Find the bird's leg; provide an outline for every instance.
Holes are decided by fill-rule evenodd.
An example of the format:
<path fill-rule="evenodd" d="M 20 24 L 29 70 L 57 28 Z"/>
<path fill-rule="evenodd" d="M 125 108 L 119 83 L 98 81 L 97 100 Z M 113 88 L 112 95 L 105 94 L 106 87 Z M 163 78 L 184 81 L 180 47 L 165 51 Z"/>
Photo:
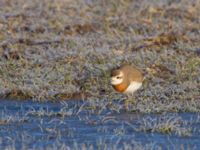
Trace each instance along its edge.
<path fill-rule="evenodd" d="M 127 98 L 125 102 L 125 107 L 128 111 L 129 109 L 129 107 L 131 103 L 132 99 L 130 94 L 127 94 Z"/>
<path fill-rule="evenodd" d="M 129 110 L 131 105 L 136 103 L 135 98 L 133 93 L 130 94 L 129 95 L 128 93 L 127 98 L 125 102 L 125 108 Z"/>
<path fill-rule="evenodd" d="M 131 93 L 132 98 L 132 102 L 131 100 L 132 104 L 134 104 L 136 103 L 136 101 L 134 93 Z"/>
<path fill-rule="evenodd" d="M 129 110 L 129 106 L 128 108 L 129 104 L 129 95 L 127 95 L 127 99 L 125 101 L 125 109 L 128 110 Z"/>

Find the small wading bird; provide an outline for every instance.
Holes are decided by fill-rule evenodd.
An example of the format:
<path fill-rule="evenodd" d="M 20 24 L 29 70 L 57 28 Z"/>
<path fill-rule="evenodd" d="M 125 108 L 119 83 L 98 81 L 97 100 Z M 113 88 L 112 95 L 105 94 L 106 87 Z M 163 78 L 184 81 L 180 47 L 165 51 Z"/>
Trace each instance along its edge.
<path fill-rule="evenodd" d="M 121 93 L 124 93 L 128 95 L 133 95 L 133 93 L 139 89 L 142 85 L 142 83 L 144 79 L 144 77 L 141 71 L 135 67 L 133 67 L 130 65 L 126 65 L 128 64 L 124 65 L 123 65 L 118 68 L 111 71 L 111 84 L 115 90 Z"/>

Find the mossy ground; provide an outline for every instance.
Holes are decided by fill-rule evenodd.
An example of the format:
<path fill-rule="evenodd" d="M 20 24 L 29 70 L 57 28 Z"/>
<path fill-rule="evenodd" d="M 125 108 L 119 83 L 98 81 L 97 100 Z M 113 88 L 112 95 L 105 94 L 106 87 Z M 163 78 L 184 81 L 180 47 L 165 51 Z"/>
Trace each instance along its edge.
<path fill-rule="evenodd" d="M 145 72 L 146 78 L 143 88 L 135 94 L 136 103 L 131 106 L 133 110 L 144 112 L 176 111 L 191 111 L 195 112 L 200 110 L 200 105 L 199 101 L 200 97 L 200 58 L 199 54 L 200 42 L 200 4 L 198 0 L 188 1 L 182 0 L 178 1 L 164 0 L 118 0 L 102 1 L 98 0 L 94 1 L 82 0 L 17 0 L 1 0 L 0 5 L 0 91 L 1 97 L 13 99 L 51 100 L 55 101 L 73 99 L 102 100 L 110 101 L 114 99 L 119 99 L 123 96 L 116 93 L 109 84 L 109 73 L 110 69 L 126 62 L 137 66 Z"/>

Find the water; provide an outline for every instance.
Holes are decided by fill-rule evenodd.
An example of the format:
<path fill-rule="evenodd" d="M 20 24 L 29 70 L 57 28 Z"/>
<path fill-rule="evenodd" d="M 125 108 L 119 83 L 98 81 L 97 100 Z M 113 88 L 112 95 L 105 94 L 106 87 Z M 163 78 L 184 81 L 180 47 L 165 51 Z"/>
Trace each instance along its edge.
<path fill-rule="evenodd" d="M 70 149 L 81 149 L 85 148 L 98 149 L 157 149 L 178 149 L 182 148 L 187 149 L 198 149 L 200 146 L 200 118 L 198 113 L 175 113 L 153 114 L 143 114 L 123 111 L 119 112 L 114 111 L 106 107 L 101 110 L 101 107 L 92 108 L 89 102 L 77 101 L 70 101 L 63 103 L 55 103 L 51 102 L 41 103 L 29 101 L 20 101 L 0 100 L 0 149 Z M 174 131 L 169 133 L 163 133 L 156 129 L 163 124 L 168 124 L 173 127 Z"/>

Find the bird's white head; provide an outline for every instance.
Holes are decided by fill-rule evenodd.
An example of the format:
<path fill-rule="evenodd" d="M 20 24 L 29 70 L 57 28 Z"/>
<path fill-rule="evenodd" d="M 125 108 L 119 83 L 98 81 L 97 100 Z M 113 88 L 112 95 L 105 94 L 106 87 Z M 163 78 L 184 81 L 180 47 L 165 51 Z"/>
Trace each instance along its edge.
<path fill-rule="evenodd" d="M 122 83 L 124 78 L 124 73 L 122 71 L 118 70 L 115 70 L 111 72 L 111 84 L 113 85 L 117 85 Z"/>

